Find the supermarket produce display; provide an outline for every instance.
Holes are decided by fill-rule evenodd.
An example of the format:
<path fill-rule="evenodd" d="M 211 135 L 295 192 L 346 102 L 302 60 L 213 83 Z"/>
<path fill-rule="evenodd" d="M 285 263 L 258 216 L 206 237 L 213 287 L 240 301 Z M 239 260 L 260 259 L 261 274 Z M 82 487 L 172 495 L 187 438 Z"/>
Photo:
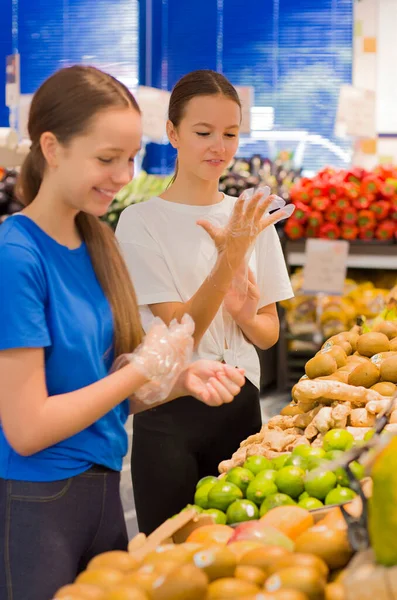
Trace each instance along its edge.
<path fill-rule="evenodd" d="M 15 196 L 15 186 L 17 178 L 17 173 L 13 170 L 4 169 L 0 167 L 0 223 L 8 216 L 21 210 L 22 206 Z"/>
<path fill-rule="evenodd" d="M 269 186 L 272 192 L 281 197 L 286 201 L 289 201 L 291 187 L 298 182 L 301 176 L 301 169 L 297 169 L 293 167 L 293 158 L 291 154 L 286 151 L 282 151 L 273 161 L 269 158 L 258 155 L 254 155 L 249 158 L 234 158 L 232 162 L 221 176 L 219 190 L 228 195 L 237 197 L 245 190 L 253 187 L 262 186 Z"/>
<path fill-rule="evenodd" d="M 326 341 L 320 351 L 307 362 L 304 375 L 292 389 L 292 402 L 263 426 L 259 433 L 243 441 L 231 459 L 220 464 L 219 469 L 222 474 L 237 466 L 242 466 L 251 455 L 261 455 L 271 460 L 293 450 L 300 445 L 322 447 L 329 431 L 333 429 L 346 429 L 355 441 L 363 440 L 390 397 L 396 392 L 397 372 L 397 288 L 393 288 L 389 295 L 387 305 L 380 315 L 374 319 L 365 321 L 361 327 L 355 326 L 352 330 L 340 333 Z M 392 413 L 386 429 L 397 432 L 397 413 Z"/>
<path fill-rule="evenodd" d="M 290 197 L 297 207 L 293 217 L 285 224 L 285 234 L 293 240 L 309 237 L 316 237 L 328 239 L 363 240 L 376 240 L 392 243 L 397 234 L 397 167 L 380 165 L 370 172 L 358 167 L 347 170 L 335 170 L 331 168 L 324 168 L 312 178 L 303 178 L 290 188 Z"/>

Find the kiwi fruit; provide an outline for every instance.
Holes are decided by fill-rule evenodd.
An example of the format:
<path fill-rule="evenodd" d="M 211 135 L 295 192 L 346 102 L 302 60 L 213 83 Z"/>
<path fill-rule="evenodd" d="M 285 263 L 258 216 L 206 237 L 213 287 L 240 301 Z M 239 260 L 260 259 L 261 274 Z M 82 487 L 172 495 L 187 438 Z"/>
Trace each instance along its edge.
<path fill-rule="evenodd" d="M 374 384 L 376 385 L 371 386 L 371 389 L 377 392 L 383 396 L 393 396 L 396 391 L 397 391 L 397 387 L 394 383 L 390 382 L 387 382 L 383 381 L 385 382 L 381 382 Z"/>
<path fill-rule="evenodd" d="M 371 357 L 376 354 L 390 351 L 390 342 L 388 338 L 385 334 L 381 333 L 373 332 L 369 332 L 361 335 L 358 340 L 357 345 L 357 349 L 359 353 L 363 356 Z"/>
<path fill-rule="evenodd" d="M 342 369 L 340 369 L 333 375 L 338 377 L 338 381 L 342 382 L 348 384 L 349 372 Z"/>
<path fill-rule="evenodd" d="M 365 357 L 355 353 L 355 354 L 352 355 L 347 357 L 347 363 L 348 365 L 351 363 L 365 363 L 369 361 L 370 359 L 367 357 Z"/>
<path fill-rule="evenodd" d="M 374 326 L 373 331 L 385 334 L 388 338 L 390 340 L 396 337 L 397 335 L 397 325 L 395 322 L 389 321 L 380 321 Z"/>
<path fill-rule="evenodd" d="M 390 340 L 390 350 L 393 351 L 397 351 L 397 337 L 394 337 L 394 338 Z"/>
<path fill-rule="evenodd" d="M 296 565 L 282 569 L 269 577 L 265 584 L 266 591 L 274 591 L 285 588 L 298 590 L 307 595 L 308 600 L 323 600 L 324 596 L 326 581 L 319 573 L 316 568 Z"/>
<path fill-rule="evenodd" d="M 380 369 L 380 373 L 382 381 L 388 382 L 397 383 L 397 356 L 393 356 L 388 358 L 382 362 Z"/>
<path fill-rule="evenodd" d="M 357 348 L 357 342 L 360 335 L 359 333 L 351 331 L 342 334 L 352 347 L 352 351 L 355 352 Z"/>
<path fill-rule="evenodd" d="M 330 354 L 336 360 L 337 366 L 338 369 L 346 365 L 347 361 L 347 355 L 346 353 L 341 346 L 337 345 L 333 345 L 328 349 L 321 350 L 320 353 L 325 354 Z"/>
<path fill-rule="evenodd" d="M 380 372 L 377 366 L 369 361 L 365 364 L 359 364 L 353 369 L 349 375 L 348 380 L 348 385 L 358 386 L 362 386 L 366 388 L 369 388 L 374 385 L 379 381 L 380 377 Z"/>
<path fill-rule="evenodd" d="M 332 375 L 337 369 L 337 363 L 334 357 L 328 353 L 320 353 L 315 356 L 306 363 L 305 370 L 306 374 L 310 379 L 314 379 L 317 377 Z"/>
<path fill-rule="evenodd" d="M 326 563 L 319 557 L 313 554 L 301 553 L 293 553 L 290 555 L 285 555 L 275 560 L 273 564 L 268 567 L 268 574 L 270 575 L 279 571 L 282 569 L 290 567 L 308 567 L 317 569 L 321 577 L 327 578 L 329 574 L 329 569 Z"/>
<path fill-rule="evenodd" d="M 260 588 L 256 585 L 245 580 L 236 578 L 222 578 L 212 582 L 211 582 L 208 588 L 208 595 L 206 596 L 206 600 L 222 600 L 231 599 L 236 600 L 243 596 L 254 596 L 260 592 Z M 186 596 L 183 598 L 190 598 L 190 596 Z"/>

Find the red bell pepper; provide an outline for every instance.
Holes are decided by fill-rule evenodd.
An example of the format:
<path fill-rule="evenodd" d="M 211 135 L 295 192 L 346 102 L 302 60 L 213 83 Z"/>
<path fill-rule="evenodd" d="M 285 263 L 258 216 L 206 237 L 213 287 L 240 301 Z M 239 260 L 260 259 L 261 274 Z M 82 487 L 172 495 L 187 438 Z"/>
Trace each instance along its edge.
<path fill-rule="evenodd" d="M 373 170 L 373 174 L 381 179 L 385 181 L 390 178 L 397 178 L 397 170 L 395 166 L 391 165 L 379 165 Z"/>
<path fill-rule="evenodd" d="M 356 224 L 358 216 L 358 213 L 356 209 L 352 207 L 348 207 L 342 212 L 342 216 L 341 219 L 344 224 L 348 225 L 352 225 Z"/>
<path fill-rule="evenodd" d="M 312 199 L 311 206 L 314 210 L 319 211 L 325 212 L 329 207 L 331 203 L 330 198 L 328 197 L 323 196 L 319 196 Z"/>
<path fill-rule="evenodd" d="M 380 192 L 383 197 L 387 198 L 391 198 L 394 196 L 396 189 L 395 191 L 395 186 L 390 182 L 385 182 L 381 188 Z"/>
<path fill-rule="evenodd" d="M 301 179 L 300 182 L 292 186 L 290 190 L 290 195 L 291 201 L 295 203 L 300 202 L 305 204 L 309 204 L 312 196 L 311 189 L 312 183 L 303 184 Z"/>
<path fill-rule="evenodd" d="M 386 200 L 378 200 L 371 204 L 370 209 L 374 214 L 377 220 L 380 221 L 386 219 L 389 213 L 391 206 L 390 202 Z"/>
<path fill-rule="evenodd" d="M 378 226 L 375 233 L 376 238 L 380 240 L 389 240 L 393 239 L 395 234 L 397 230 L 397 226 L 392 220 L 386 220 L 381 223 Z"/>
<path fill-rule="evenodd" d="M 362 227 L 364 228 L 359 228 L 359 238 L 363 240 L 372 240 L 375 236 L 375 229 L 371 227 Z"/>
<path fill-rule="evenodd" d="M 390 213 L 390 217 L 393 221 L 397 221 L 397 207 L 390 209 L 393 211 Z"/>
<path fill-rule="evenodd" d="M 314 238 L 318 237 L 319 229 L 319 227 L 317 226 L 313 226 L 309 224 L 308 224 L 306 228 L 305 237 L 310 238 Z"/>
<path fill-rule="evenodd" d="M 382 180 L 374 174 L 369 174 L 362 180 L 361 185 L 361 194 L 365 196 L 372 194 L 377 195 L 381 188 L 382 188 L 383 184 Z"/>
<path fill-rule="evenodd" d="M 302 224 L 298 221 L 297 221 L 292 217 L 290 218 L 289 218 L 285 225 L 284 230 L 286 234 L 289 238 L 293 240 L 302 238 L 304 235 L 304 228 Z"/>
<path fill-rule="evenodd" d="M 308 221 L 308 226 L 318 229 L 323 223 L 324 221 L 324 215 L 322 212 L 318 211 L 313 211 L 309 214 Z"/>
<path fill-rule="evenodd" d="M 301 202 L 295 202 L 296 208 L 294 212 L 294 219 L 299 222 L 303 224 L 307 222 L 308 217 L 310 213 L 310 209 L 308 205 Z"/>
<path fill-rule="evenodd" d="M 319 232 L 319 236 L 320 238 L 331 239 L 338 239 L 340 238 L 340 234 L 341 232 L 339 226 L 334 223 L 325 223 L 325 224 L 321 226 Z"/>
<path fill-rule="evenodd" d="M 335 203 L 335 206 L 340 209 L 343 210 L 349 207 L 350 206 L 350 202 L 346 197 L 342 196 L 343 197 L 338 198 Z"/>
<path fill-rule="evenodd" d="M 360 210 L 358 214 L 358 220 L 357 220 L 359 228 L 373 228 L 375 225 L 376 221 L 374 213 L 370 210 Z"/>
<path fill-rule="evenodd" d="M 371 203 L 375 201 L 375 196 L 370 194 L 366 195 L 361 195 L 354 199 L 352 205 L 358 210 L 363 210 L 368 209 Z"/>
<path fill-rule="evenodd" d="M 343 184 L 344 193 L 345 195 L 352 200 L 354 200 L 359 197 L 360 193 L 360 189 L 359 185 L 356 184 L 351 182 L 347 182 Z"/>
<path fill-rule="evenodd" d="M 343 189 L 339 181 L 336 177 L 334 177 L 329 180 L 328 195 L 331 200 L 334 201 L 342 194 L 343 194 Z"/>
<path fill-rule="evenodd" d="M 338 223 L 340 220 L 342 211 L 337 207 L 335 206 L 330 206 L 325 213 L 325 217 L 326 221 L 334 223 Z"/>
<path fill-rule="evenodd" d="M 341 237 L 346 240 L 356 240 L 359 234 L 359 230 L 357 226 L 344 224 L 341 229 Z"/>
<path fill-rule="evenodd" d="M 367 172 L 363 169 L 359 167 L 354 167 L 345 172 L 344 179 L 344 180 L 348 182 L 357 183 L 355 184 L 360 184 L 362 180 L 367 174 Z"/>

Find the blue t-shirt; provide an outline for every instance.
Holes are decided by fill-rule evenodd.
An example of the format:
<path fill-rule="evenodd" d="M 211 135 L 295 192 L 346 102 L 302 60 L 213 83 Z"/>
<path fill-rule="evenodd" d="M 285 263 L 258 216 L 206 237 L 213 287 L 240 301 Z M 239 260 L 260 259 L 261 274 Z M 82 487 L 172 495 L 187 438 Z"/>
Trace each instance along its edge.
<path fill-rule="evenodd" d="M 0 349 L 44 347 L 45 357 L 45 376 L 49 396 L 72 392 L 94 383 L 108 375 L 113 359 L 113 320 L 110 306 L 97 279 L 85 243 L 73 251 L 61 245 L 49 236 L 30 219 L 23 215 L 13 215 L 0 226 Z M 0 478 L 31 481 L 49 481 L 62 479 L 79 474 L 97 463 L 115 470 L 121 470 L 122 460 L 127 451 L 128 441 L 124 425 L 128 417 L 129 403 L 124 401 L 88 428 L 68 439 L 28 457 L 23 457 L 13 450 L 6 438 L 0 424 Z"/>

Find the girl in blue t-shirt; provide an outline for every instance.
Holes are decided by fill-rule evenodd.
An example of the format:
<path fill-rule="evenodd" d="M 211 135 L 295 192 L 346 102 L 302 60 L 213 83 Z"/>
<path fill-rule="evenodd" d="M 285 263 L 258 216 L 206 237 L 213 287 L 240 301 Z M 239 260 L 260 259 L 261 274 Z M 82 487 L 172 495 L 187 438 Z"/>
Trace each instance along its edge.
<path fill-rule="evenodd" d="M 186 367 L 192 344 L 192 322 L 188 320 L 168 327 L 157 322 L 142 343 L 142 331 L 133 287 L 111 230 L 97 218 L 105 214 L 115 194 L 132 178 L 134 157 L 140 148 L 142 128 L 139 107 L 128 89 L 114 78 L 94 68 L 77 66 L 58 71 L 41 86 L 32 100 L 28 127 L 32 145 L 20 175 L 19 192 L 27 208 L 0 226 L 0 538 L 0 596 L 2 600 L 49 600 L 60 587 L 71 582 L 98 552 L 127 548 L 127 535 L 119 491 L 119 474 L 128 443 L 124 426 L 129 412 L 135 413 L 182 395 L 192 395 L 212 407 L 232 400 L 244 383 L 243 372 L 212 361 L 198 361 Z"/>

